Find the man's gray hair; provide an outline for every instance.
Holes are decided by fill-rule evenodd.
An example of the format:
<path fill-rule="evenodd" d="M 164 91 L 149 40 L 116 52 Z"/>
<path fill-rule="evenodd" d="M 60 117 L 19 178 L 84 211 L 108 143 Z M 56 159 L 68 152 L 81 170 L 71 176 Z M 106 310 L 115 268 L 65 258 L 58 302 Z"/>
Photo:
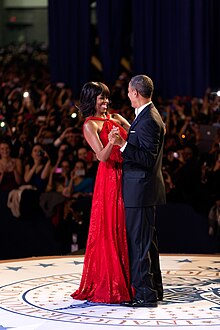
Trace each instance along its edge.
<path fill-rule="evenodd" d="M 147 98 L 151 98 L 153 93 L 154 88 L 153 81 L 148 76 L 144 75 L 138 75 L 131 78 L 130 83 L 131 88 L 137 90 L 137 91 L 142 97 Z"/>

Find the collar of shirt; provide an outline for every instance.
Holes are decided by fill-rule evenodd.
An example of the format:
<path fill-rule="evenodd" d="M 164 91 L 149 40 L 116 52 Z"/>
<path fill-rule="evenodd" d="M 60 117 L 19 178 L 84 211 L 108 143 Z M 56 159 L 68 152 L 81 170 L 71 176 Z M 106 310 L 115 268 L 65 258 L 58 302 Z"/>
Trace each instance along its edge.
<path fill-rule="evenodd" d="M 136 117 L 134 118 L 138 118 L 137 117 L 145 107 L 152 103 L 152 101 L 151 101 L 147 103 L 138 108 L 135 108 L 135 113 Z"/>

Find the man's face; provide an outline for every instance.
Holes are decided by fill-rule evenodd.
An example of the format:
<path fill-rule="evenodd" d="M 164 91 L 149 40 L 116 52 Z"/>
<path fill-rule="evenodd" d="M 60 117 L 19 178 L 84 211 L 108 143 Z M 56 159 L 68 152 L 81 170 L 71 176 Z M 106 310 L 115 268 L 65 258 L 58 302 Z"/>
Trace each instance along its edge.
<path fill-rule="evenodd" d="M 87 160 L 87 150 L 85 148 L 81 148 L 79 149 L 78 150 L 78 158 L 80 159 Z"/>
<path fill-rule="evenodd" d="M 78 145 L 77 144 L 79 141 L 79 135 L 71 132 L 67 134 L 66 137 L 67 142 L 72 146 Z"/>
<path fill-rule="evenodd" d="M 131 104 L 132 107 L 135 108 L 137 107 L 136 102 L 137 91 L 131 87 L 130 83 L 129 82 L 128 89 L 128 96 L 130 100 Z"/>

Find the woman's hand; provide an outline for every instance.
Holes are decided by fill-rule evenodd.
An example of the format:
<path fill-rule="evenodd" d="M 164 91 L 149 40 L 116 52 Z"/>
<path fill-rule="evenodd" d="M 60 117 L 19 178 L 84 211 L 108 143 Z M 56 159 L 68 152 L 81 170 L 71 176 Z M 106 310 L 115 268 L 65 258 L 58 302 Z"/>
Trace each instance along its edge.
<path fill-rule="evenodd" d="M 119 128 L 117 127 L 113 127 L 113 128 L 108 135 L 109 142 L 113 145 L 117 145 L 121 147 L 125 144 L 125 140 L 120 136 Z"/>
<path fill-rule="evenodd" d="M 109 142 L 114 145 L 120 137 L 119 128 L 117 127 L 113 127 L 109 134 L 108 135 Z"/>

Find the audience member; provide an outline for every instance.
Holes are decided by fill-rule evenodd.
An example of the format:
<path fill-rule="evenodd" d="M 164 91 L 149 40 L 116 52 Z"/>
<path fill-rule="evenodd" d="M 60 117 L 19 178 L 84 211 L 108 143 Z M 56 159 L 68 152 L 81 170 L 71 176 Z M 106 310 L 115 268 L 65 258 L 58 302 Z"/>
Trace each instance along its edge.
<path fill-rule="evenodd" d="M 66 143 L 75 151 L 81 144 L 82 137 L 79 131 L 80 130 L 74 129 L 71 127 L 67 127 L 58 138 L 54 141 L 54 144 L 57 148 L 61 143 L 65 142 Z"/>
<path fill-rule="evenodd" d="M 86 176 L 87 170 L 87 166 L 85 161 L 81 159 L 77 159 L 75 163 L 71 172 L 71 176 L 69 184 L 67 190 L 66 188 L 66 193 L 70 196 L 75 199 L 77 199 L 84 196 L 91 195 L 93 191 L 94 185 L 94 179 Z"/>
<path fill-rule="evenodd" d="M 35 144 L 32 149 L 30 158 L 28 162 L 25 167 L 24 178 L 24 180 L 26 184 L 30 184 L 35 187 L 36 187 L 39 192 L 44 192 L 46 188 L 48 181 L 50 171 L 51 167 L 51 163 L 50 159 L 48 155 L 45 151 L 40 144 Z"/>
<path fill-rule="evenodd" d="M 87 169 L 86 174 L 86 176 L 91 178 L 95 179 L 98 167 L 98 161 L 96 157 L 94 152 L 92 150 L 85 146 L 81 146 L 77 151 L 77 158 L 80 159 L 81 159 L 86 162 Z"/>
<path fill-rule="evenodd" d="M 214 154 L 213 152 L 212 157 L 210 162 L 205 162 L 202 166 L 202 182 L 204 186 L 203 188 L 204 188 L 206 192 L 206 196 L 211 204 L 213 204 L 215 200 L 219 193 L 220 187 L 220 149 L 218 149 Z"/>
<path fill-rule="evenodd" d="M 79 212 L 74 210 L 77 206 L 72 198 L 82 194 L 92 195 L 93 183 L 96 173 L 98 161 L 83 139 L 82 132 L 82 122 L 77 109 L 77 100 L 73 100 L 71 88 L 62 83 L 51 83 L 47 62 L 48 58 L 48 52 L 40 46 L 23 44 L 18 46 L 10 45 L 2 51 L 0 61 L 0 135 L 1 141 L 8 141 L 0 144 L 0 191 L 9 191 L 25 184 L 35 185 L 40 193 L 47 191 L 63 191 L 68 193 L 66 200 L 70 205 L 69 218 L 73 216 L 72 211 L 79 220 Z M 208 87 L 202 99 L 195 97 L 176 96 L 169 100 L 163 100 L 160 96 L 155 102 L 166 125 L 166 130 L 163 163 L 163 173 L 166 186 L 167 200 L 176 203 L 188 203 L 197 209 L 200 204 L 200 211 L 208 217 L 208 213 L 215 200 L 219 191 L 220 181 L 220 155 L 220 116 L 219 107 L 220 97 Z M 128 72 L 122 72 L 112 88 L 112 98 L 111 111 L 121 113 L 129 122 L 133 122 L 133 112 L 127 96 L 127 84 L 129 77 Z M 199 147 L 201 140 L 201 124 L 216 127 L 216 135 L 209 149 L 205 153 Z M 78 159 L 82 159 L 86 164 L 86 175 L 76 176 L 73 171 L 70 178 L 68 167 L 72 168 Z M 85 181 L 89 188 L 89 192 L 78 193 Z M 90 204 L 89 197 L 86 203 Z M 62 170 L 62 173 L 55 173 Z"/>
<path fill-rule="evenodd" d="M 189 204 L 193 206 L 197 206 L 198 202 L 197 197 L 198 199 L 200 189 L 201 177 L 201 171 L 198 158 L 197 148 L 193 145 L 188 145 L 183 148 L 181 152 L 179 149 L 179 159 L 181 164 L 175 172 L 175 174 L 173 177 L 174 184 L 178 193 L 181 197 L 181 201 Z"/>
<path fill-rule="evenodd" d="M 71 165 L 69 161 L 64 159 L 60 161 L 60 167 L 57 166 L 57 164 L 51 169 L 48 182 L 46 189 L 47 192 L 51 191 L 55 191 L 59 193 L 63 194 L 64 189 L 67 188 L 70 182 Z"/>
<path fill-rule="evenodd" d="M 72 153 L 70 149 L 68 144 L 66 143 L 61 143 L 58 148 L 54 150 L 53 155 L 53 164 L 55 163 L 54 167 L 56 168 L 60 167 L 61 162 L 65 159 L 66 160 L 70 159 L 69 158 L 69 154 L 71 154 Z"/>
<path fill-rule="evenodd" d="M 20 159 L 18 158 L 12 158 L 11 155 L 11 146 L 9 142 L 7 141 L 1 141 L 0 144 L 0 190 L 3 191 L 8 192 L 13 189 L 17 188 L 22 183 L 23 179 L 23 174 L 22 163 Z"/>
<path fill-rule="evenodd" d="M 220 198 L 219 193 L 217 197 L 216 195 L 215 203 L 212 206 L 210 210 L 208 215 L 209 225 L 209 235 L 216 239 L 217 243 L 217 252 L 220 252 Z"/>

